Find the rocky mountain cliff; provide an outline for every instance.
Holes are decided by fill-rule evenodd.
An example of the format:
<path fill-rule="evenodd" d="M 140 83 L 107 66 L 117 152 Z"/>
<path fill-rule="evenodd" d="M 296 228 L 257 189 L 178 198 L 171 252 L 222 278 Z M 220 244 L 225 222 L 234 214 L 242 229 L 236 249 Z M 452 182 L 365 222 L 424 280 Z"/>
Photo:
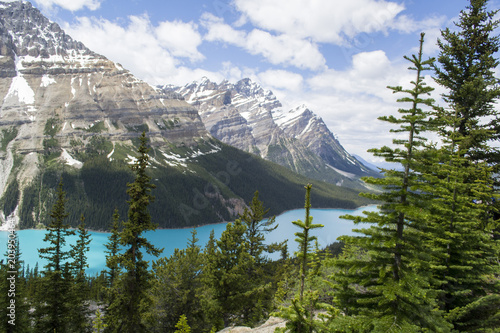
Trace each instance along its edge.
<path fill-rule="evenodd" d="M 241 80 L 234 84 L 224 81 L 218 84 L 205 78 L 181 87 L 166 86 L 162 87 L 164 91 L 178 93 L 190 104 L 197 108 L 207 130 L 215 137 L 225 143 L 280 164 L 304 175 L 329 182 L 351 186 L 360 185 L 353 180 L 360 177 L 373 174 L 373 172 L 348 153 L 331 132 L 321 118 L 304 105 L 286 111 L 273 93 L 248 79 Z"/>
<path fill-rule="evenodd" d="M 185 101 L 179 94 L 154 87 L 138 79 L 121 66 L 92 51 L 70 37 L 56 24 L 51 22 L 27 1 L 0 2 L 0 220 L 13 219 L 23 227 L 32 227 L 47 220 L 57 182 L 62 178 L 68 197 L 68 206 L 71 221 L 78 222 L 80 214 L 85 213 L 89 228 L 105 229 L 114 207 L 118 207 L 122 216 L 126 214 L 126 182 L 133 178 L 127 165 L 133 162 L 138 137 L 144 130 L 151 141 L 152 171 L 157 199 L 151 207 L 152 216 L 163 227 L 203 224 L 232 219 L 252 197 L 254 191 L 259 189 L 266 204 L 277 212 L 302 206 L 303 196 L 302 185 L 309 181 L 228 146 L 213 138 L 205 128 L 196 108 Z M 357 205 L 354 194 L 318 184 L 318 204 L 331 207 Z M 279 188 L 298 193 L 293 197 L 279 198 Z M 263 149 L 263 144 L 250 144 L 254 146 Z M 280 136 L 271 132 L 270 136 Z"/>

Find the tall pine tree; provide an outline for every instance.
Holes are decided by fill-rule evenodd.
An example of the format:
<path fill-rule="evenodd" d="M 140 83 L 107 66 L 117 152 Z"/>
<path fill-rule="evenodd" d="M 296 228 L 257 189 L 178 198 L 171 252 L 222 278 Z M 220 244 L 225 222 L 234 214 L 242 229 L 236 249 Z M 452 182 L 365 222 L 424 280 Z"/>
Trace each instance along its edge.
<path fill-rule="evenodd" d="M 316 332 L 319 326 L 314 319 L 315 312 L 319 306 L 319 296 L 317 291 L 313 290 L 306 290 L 305 284 L 310 266 L 314 266 L 313 260 L 316 256 L 311 251 L 312 242 L 316 240 L 316 236 L 311 235 L 310 231 L 314 229 L 323 228 L 323 224 L 312 224 L 313 217 L 310 214 L 311 203 L 310 202 L 310 195 L 312 184 L 305 185 L 306 192 L 305 199 L 305 221 L 299 220 L 291 222 L 302 230 L 294 234 L 298 237 L 295 239 L 299 246 L 298 252 L 296 253 L 299 264 L 299 288 L 298 295 L 293 298 L 289 307 L 280 307 L 277 315 L 287 320 L 286 328 L 276 330 L 280 332 L 309 333 Z"/>
<path fill-rule="evenodd" d="M 88 261 L 86 253 L 89 252 L 91 240 L 89 232 L 85 228 L 85 219 L 82 213 L 77 231 L 78 238 L 75 245 L 71 245 L 70 255 L 72 259 L 73 281 L 71 288 L 71 292 L 72 296 L 70 313 L 71 319 L 71 330 L 75 332 L 90 332 L 90 321 L 89 298 L 90 290 L 85 272 L 85 270 L 88 266 Z"/>
<path fill-rule="evenodd" d="M 70 330 L 71 317 L 69 315 L 72 303 L 71 294 L 71 281 L 68 280 L 68 275 L 64 273 L 66 265 L 66 271 L 68 264 L 66 261 L 70 258 L 70 251 L 65 249 L 66 237 L 74 234 L 69 225 L 64 222 L 68 215 L 65 209 L 66 198 L 62 182 L 60 182 L 57 189 L 57 199 L 50 214 L 51 220 L 48 226 L 44 241 L 48 243 L 48 247 L 39 249 L 39 256 L 48 261 L 43 272 L 43 277 L 37 295 L 37 302 L 34 313 L 35 321 L 35 331 L 40 332 L 64 332 Z"/>
<path fill-rule="evenodd" d="M 385 177 L 364 179 L 367 183 L 382 186 L 383 193 L 362 195 L 382 202 L 377 212 L 364 212 L 365 217 L 345 216 L 357 223 L 370 223 L 371 227 L 357 230 L 362 236 L 342 237 L 343 241 L 350 246 L 356 246 L 368 253 L 368 260 L 364 257 L 338 261 L 340 282 L 350 281 L 352 293 L 342 292 L 337 299 L 339 308 L 349 308 L 352 315 L 356 316 L 359 326 L 368 331 L 385 332 L 415 332 L 425 328 L 434 332 L 444 332 L 450 329 L 436 308 L 435 292 L 430 285 L 431 275 L 425 272 L 430 255 L 423 240 L 428 236 L 425 229 L 426 221 L 415 214 L 425 202 L 421 193 L 412 190 L 413 187 L 424 181 L 417 170 L 421 167 L 426 139 L 421 134 L 433 128 L 429 114 L 434 101 L 427 96 L 433 89 L 424 83 L 423 72 L 430 69 L 433 59 L 422 60 L 422 53 L 424 34 L 421 34 L 419 54 L 404 58 L 412 64 L 408 69 L 414 72 L 416 77 L 411 83 L 411 88 L 389 87 L 394 93 L 405 94 L 397 101 L 409 106 L 398 110 L 400 116 L 385 116 L 378 119 L 399 126 L 390 132 L 398 133 L 398 138 L 393 140 L 394 145 L 399 148 L 384 147 L 370 150 L 376 156 L 384 157 L 386 161 L 400 164 L 404 170 L 384 170 Z M 336 322 L 334 317 L 331 327 L 335 328 Z"/>
<path fill-rule="evenodd" d="M 146 231 L 154 231 L 158 226 L 152 222 L 148 209 L 149 204 L 155 199 L 150 192 L 155 186 L 151 182 L 151 178 L 147 173 L 149 158 L 148 153 L 150 149 L 147 145 L 148 140 L 144 131 L 139 138 L 138 156 L 132 167 L 135 177 L 134 183 L 129 183 L 127 192 L 130 198 L 127 202 L 129 206 L 128 220 L 123 223 L 123 228 L 120 234 L 120 245 L 124 248 L 125 252 L 118 255 L 118 261 L 123 272 L 115 282 L 112 292 L 114 296 L 113 303 L 109 304 L 108 311 L 106 315 L 107 331 L 112 332 L 135 333 L 146 332 L 146 327 L 143 319 L 151 304 L 149 294 L 152 278 L 151 273 L 148 269 L 148 261 L 144 260 L 142 251 L 157 257 L 162 251 L 153 246 L 142 234 Z"/>
<path fill-rule="evenodd" d="M 435 81 L 447 90 L 443 97 L 449 106 L 452 116 L 456 111 L 458 120 L 457 131 L 463 138 L 460 150 L 462 154 L 468 154 L 472 160 L 477 161 L 486 159 L 491 163 L 498 164 L 500 157 L 498 150 L 488 145 L 491 141 L 500 139 L 500 125 L 495 107 L 495 103 L 500 96 L 500 81 L 495 75 L 495 68 L 500 64 L 496 54 L 499 50 L 500 40 L 496 32 L 500 22 L 495 17 L 499 10 L 487 11 L 488 0 L 470 0 L 470 5 L 460 13 L 459 20 L 456 24 L 457 30 L 446 29 L 442 31 L 442 39 L 437 41 L 441 50 L 435 68 Z"/>
<path fill-rule="evenodd" d="M 427 176 L 432 185 L 424 189 L 436 197 L 434 201 L 427 207 L 435 222 L 435 233 L 440 236 L 435 246 L 441 245 L 443 256 L 438 260 L 434 274 L 442 280 L 442 291 L 441 306 L 447 313 L 447 317 L 457 330 L 470 332 L 491 330 L 500 325 L 500 312 L 499 281 L 491 276 L 498 276 L 498 240 L 494 241 L 494 232 L 500 230 L 499 223 L 492 218 L 498 213 L 498 197 L 494 187 L 498 186 L 499 152 L 491 142 L 500 138 L 500 128 L 495 103 L 500 96 L 500 81 L 495 75 L 495 68 L 500 64 L 496 55 L 500 47 L 500 38 L 496 32 L 500 22 L 495 17 L 499 10 L 487 11 L 488 0 L 471 0 L 469 5 L 460 14 L 455 31 L 448 29 L 442 30 L 442 39 L 438 43 L 441 50 L 435 67 L 436 81 L 446 89 L 443 98 L 447 104 L 446 108 L 437 109 L 436 115 L 442 122 L 440 131 L 444 144 Z"/>

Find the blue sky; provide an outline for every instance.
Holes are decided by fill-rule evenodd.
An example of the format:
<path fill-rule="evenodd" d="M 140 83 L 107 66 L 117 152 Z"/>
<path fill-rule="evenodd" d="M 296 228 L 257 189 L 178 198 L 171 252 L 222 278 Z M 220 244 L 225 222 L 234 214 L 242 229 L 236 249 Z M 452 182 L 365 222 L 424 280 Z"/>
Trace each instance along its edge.
<path fill-rule="evenodd" d="M 33 4 L 52 20 L 58 23 L 74 38 L 81 41 L 91 49 L 122 65 L 138 77 L 152 84 L 168 84 L 183 85 L 206 76 L 217 83 L 227 78 L 231 83 L 248 76 L 276 94 L 288 110 L 302 103 L 321 116 L 346 149 L 370 161 L 377 161 L 365 150 L 391 143 L 389 127 L 376 119 L 382 115 L 394 114 L 400 106 L 395 103 L 396 97 L 385 86 L 390 85 L 406 85 L 415 78 L 406 69 L 409 65 L 402 57 L 416 52 L 420 32 L 426 32 L 425 57 L 437 56 L 436 39 L 444 27 L 453 28 L 460 11 L 466 8 L 469 0 L 213 0 L 32 0 Z M 489 8 L 500 8 L 500 0 L 490 0 Z M 436 97 L 441 92 L 437 86 Z"/>

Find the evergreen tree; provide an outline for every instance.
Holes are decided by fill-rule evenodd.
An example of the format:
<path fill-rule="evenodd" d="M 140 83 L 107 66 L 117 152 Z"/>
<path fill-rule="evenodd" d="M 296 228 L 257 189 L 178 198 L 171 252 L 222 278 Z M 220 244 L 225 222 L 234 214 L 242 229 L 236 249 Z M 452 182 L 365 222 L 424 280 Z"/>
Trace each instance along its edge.
<path fill-rule="evenodd" d="M 224 323 L 221 315 L 221 307 L 216 297 L 215 290 L 212 286 L 214 282 L 214 273 L 216 269 L 216 261 L 215 261 L 217 246 L 213 228 L 209 234 L 209 239 L 202 253 L 202 268 L 201 277 L 202 287 L 200 290 L 200 302 L 204 315 L 212 329 L 215 331 L 224 327 Z"/>
<path fill-rule="evenodd" d="M 86 254 L 90 249 L 89 245 L 91 241 L 89 232 L 85 228 L 85 219 L 82 213 L 80 223 L 77 230 L 78 238 L 75 245 L 73 245 L 69 255 L 73 258 L 72 266 L 73 272 L 73 281 L 71 289 L 72 296 L 70 313 L 71 319 L 71 330 L 75 332 L 86 332 L 90 331 L 90 327 L 89 318 L 90 314 L 89 305 L 89 296 L 90 290 L 85 272 L 85 268 L 88 267 Z"/>
<path fill-rule="evenodd" d="M 253 259 L 248 252 L 248 244 L 245 238 L 246 227 L 239 219 L 233 223 L 228 223 L 225 230 L 222 234 L 220 239 L 216 241 L 216 248 L 211 243 L 208 255 L 206 258 L 205 280 L 211 290 L 211 295 L 215 304 L 213 305 L 212 314 L 217 318 L 214 318 L 214 324 L 218 326 L 221 320 L 225 328 L 232 323 L 240 323 L 245 310 L 251 302 L 253 296 L 248 284 L 247 277 L 248 269 L 253 263 Z"/>
<path fill-rule="evenodd" d="M 248 254 L 253 258 L 248 269 L 247 278 L 248 289 L 252 296 L 243 312 L 244 321 L 247 325 L 251 325 L 259 321 L 268 314 L 272 306 L 272 285 L 273 275 L 277 272 L 267 269 L 272 265 L 264 253 L 272 253 L 279 250 L 284 245 L 280 244 L 274 244 L 268 245 L 264 244 L 265 238 L 264 234 L 275 230 L 278 226 L 275 220 L 275 216 L 268 218 L 265 217 L 269 210 L 264 207 L 263 202 L 259 200 L 259 193 L 256 191 L 252 200 L 249 205 L 238 218 L 246 227 L 245 237 L 248 244 Z"/>
<path fill-rule="evenodd" d="M 70 252 L 64 249 L 66 242 L 66 237 L 70 235 L 74 235 L 74 231 L 70 230 L 70 226 L 64 222 L 68 215 L 65 210 L 65 204 L 66 200 L 62 182 L 60 182 L 56 193 L 57 199 L 50 214 L 51 220 L 48 226 L 44 241 L 49 243 L 48 247 L 39 249 L 39 256 L 48 261 L 43 272 L 43 277 L 40 281 L 34 315 L 35 319 L 35 331 L 40 332 L 62 332 L 69 331 L 69 327 L 71 320 L 69 316 L 71 304 L 71 282 L 65 278 L 64 269 L 68 267 L 66 260 L 70 258 Z"/>
<path fill-rule="evenodd" d="M 150 332 L 170 332 L 174 331 L 180 316 L 185 315 L 189 320 L 190 325 L 193 330 L 198 332 L 205 331 L 210 327 L 207 323 L 202 309 L 200 296 L 202 263 L 202 256 L 199 246 L 197 245 L 196 230 L 193 228 L 192 236 L 188 241 L 188 247 L 184 250 L 176 249 L 170 258 L 161 258 L 153 264 L 153 272 L 154 278 L 151 291 L 152 306 L 148 316 Z"/>
<path fill-rule="evenodd" d="M 174 333 L 190 333 L 191 331 L 191 329 L 187 322 L 187 319 L 185 315 L 181 315 L 178 322 L 175 326 L 175 328 L 177 328 Z"/>
<path fill-rule="evenodd" d="M 143 236 L 143 232 L 155 230 L 157 225 L 152 222 L 148 209 L 149 204 L 155 199 L 150 192 L 155 186 L 151 182 L 151 177 L 146 174 L 149 158 L 146 135 L 144 131 L 139 138 L 140 142 L 137 159 L 132 166 L 135 176 L 135 182 L 128 184 L 127 192 L 130 198 L 128 202 L 129 208 L 127 221 L 123 223 L 123 228 L 120 234 L 120 245 L 125 247 L 125 252 L 117 256 L 120 267 L 124 271 L 115 283 L 112 290 L 114 297 L 113 302 L 109 306 L 106 314 L 107 330 L 112 332 L 137 333 L 146 331 L 145 325 L 142 319 L 150 307 L 149 290 L 152 278 L 151 273 L 148 269 L 148 262 L 143 259 L 143 249 L 150 255 L 158 256 L 163 251 L 156 248 Z"/>
<path fill-rule="evenodd" d="M 111 228 L 111 233 L 109 237 L 108 236 L 108 241 L 105 245 L 106 249 L 106 266 L 108 269 L 106 270 L 107 278 L 107 287 L 110 288 L 113 286 L 116 279 L 120 272 L 118 262 L 118 256 L 120 248 L 120 240 L 119 236 L 120 228 L 120 217 L 117 209 L 115 207 Z M 112 301 L 109 302 L 112 303 Z"/>
<path fill-rule="evenodd" d="M 488 202 L 494 196 L 491 175 L 491 167 L 486 163 L 471 163 L 463 156 L 456 141 L 462 136 L 455 130 L 450 140 L 446 140 L 436 156 L 436 161 L 424 175 L 428 182 L 418 188 L 429 196 L 428 204 L 419 212 L 429 220 L 428 226 L 433 231 L 429 243 L 436 253 L 430 270 L 434 275 L 435 280 L 440 282 L 435 286 L 441 290 L 440 305 L 447 314 L 448 319 L 457 331 L 472 332 L 482 332 L 500 325 L 500 283 L 494 276 L 499 274 L 498 263 L 498 249 L 490 233 L 485 232 L 481 222 L 490 223 L 483 218 L 491 208 Z"/>
<path fill-rule="evenodd" d="M 92 327 L 96 333 L 102 333 L 107 326 L 104 322 L 102 313 L 101 312 L 98 308 L 95 313 L 95 320 L 94 318 Z"/>
<path fill-rule="evenodd" d="M 441 307 L 448 313 L 447 317 L 454 325 L 457 330 L 470 332 L 491 330 L 500 327 L 500 302 L 498 280 L 490 278 L 498 274 L 498 239 L 493 241 L 500 228 L 499 223 L 492 218 L 498 211 L 498 197 L 493 188 L 498 185 L 499 151 L 491 142 L 500 138 L 500 128 L 495 103 L 500 96 L 500 81 L 495 75 L 495 68 L 500 64 L 496 55 L 500 47 L 500 38 L 497 33 L 500 21 L 495 18 L 499 10 L 487 11 L 488 0 L 471 0 L 467 8 L 460 13 L 456 31 L 446 29 L 442 31 L 442 40 L 438 41 L 440 52 L 435 70 L 436 82 L 447 89 L 443 97 L 448 106 L 437 110 L 436 114 L 442 121 L 441 132 L 444 144 L 427 176 L 432 187 L 423 188 L 436 198 L 426 212 L 433 216 L 435 232 L 439 236 L 434 244 L 440 247 L 445 255 L 438 259 L 433 273 L 442 280 L 442 289 Z"/>
<path fill-rule="evenodd" d="M 435 124 L 430 119 L 430 111 L 434 101 L 426 96 L 434 89 L 425 85 L 422 72 L 430 69 L 434 59 L 423 60 L 421 53 L 425 35 L 421 33 L 419 54 L 404 58 L 413 64 L 408 68 L 416 73 L 416 80 L 411 82 L 412 88 L 388 87 L 395 93 L 406 94 L 397 102 L 410 104 L 408 109 L 402 108 L 398 110 L 401 116 L 382 117 L 378 119 L 400 126 L 390 132 L 407 134 L 406 138 L 393 139 L 393 144 L 402 148 L 385 147 L 369 150 L 376 156 L 384 157 L 386 161 L 398 163 L 403 167 L 403 171 L 391 170 L 384 170 L 385 178 L 364 178 L 367 183 L 382 186 L 383 193 L 362 195 L 382 202 L 377 212 L 364 212 L 365 217 L 345 216 L 357 223 L 363 222 L 373 224 L 368 228 L 357 230 L 363 236 L 341 237 L 348 246 L 355 246 L 368 253 L 369 259 L 353 257 L 349 260 L 339 260 L 337 264 L 340 270 L 338 283 L 343 284 L 343 290 L 336 298 L 338 307 L 342 309 L 349 308 L 349 312 L 356 317 L 357 325 L 368 331 L 385 332 L 417 332 L 424 328 L 435 332 L 444 332 L 450 330 L 433 302 L 437 294 L 430 285 L 431 276 L 428 272 L 430 253 L 424 242 L 429 236 L 426 230 L 427 222 L 416 214 L 420 207 L 427 204 L 421 192 L 411 190 L 424 181 L 419 170 L 425 161 L 425 138 L 421 134 L 433 129 Z M 336 319 L 332 318 L 331 330 L 336 329 Z M 427 105 L 428 110 L 421 109 Z"/>
<path fill-rule="evenodd" d="M 259 193 L 257 190 L 248 208 L 246 206 L 243 213 L 238 217 L 246 226 L 246 233 L 245 233 L 248 243 L 248 253 L 255 259 L 255 263 L 259 264 L 264 262 L 263 252 L 272 253 L 280 248 L 275 244 L 271 246 L 264 244 L 265 237 L 263 233 L 268 233 L 274 230 L 278 227 L 275 220 L 275 216 L 266 219 L 265 217 L 270 209 L 265 209 L 262 201 L 259 200 Z"/>
<path fill-rule="evenodd" d="M 291 306 L 287 307 L 280 307 L 279 311 L 277 315 L 288 320 L 285 328 L 277 331 L 281 332 L 310 333 L 317 331 L 319 327 L 314 318 L 315 311 L 319 309 L 319 296 L 316 290 L 306 290 L 306 280 L 309 276 L 308 271 L 311 265 L 311 262 L 314 256 L 311 250 L 311 243 L 318 238 L 310 234 L 311 230 L 324 227 L 322 224 L 312 224 L 313 217 L 310 214 L 311 203 L 310 202 L 310 192 L 313 185 L 309 184 L 304 188 L 306 189 L 305 202 L 305 221 L 298 220 L 291 222 L 303 230 L 294 234 L 298 237 L 294 240 L 299 244 L 299 249 L 296 254 L 300 264 L 299 269 L 299 294 L 291 300 Z"/>
<path fill-rule="evenodd" d="M 462 154 L 468 154 L 475 161 L 487 159 L 491 163 L 498 164 L 500 154 L 490 146 L 486 151 L 487 144 L 500 138 L 500 125 L 495 107 L 495 102 L 500 96 L 500 89 L 499 80 L 495 75 L 495 68 L 500 64 L 496 54 L 499 50 L 500 40 L 495 31 L 499 25 L 500 21 L 495 19 L 498 10 L 487 11 L 488 0 L 470 0 L 470 5 L 460 13 L 459 20 L 455 25 L 459 29 L 455 32 L 448 28 L 442 31 L 442 40 L 438 40 L 438 44 L 441 50 L 435 68 L 436 82 L 448 90 L 443 96 L 450 108 L 451 114 L 457 113 L 457 119 L 460 119 L 457 125 L 457 132 L 464 138 L 460 144 Z"/>

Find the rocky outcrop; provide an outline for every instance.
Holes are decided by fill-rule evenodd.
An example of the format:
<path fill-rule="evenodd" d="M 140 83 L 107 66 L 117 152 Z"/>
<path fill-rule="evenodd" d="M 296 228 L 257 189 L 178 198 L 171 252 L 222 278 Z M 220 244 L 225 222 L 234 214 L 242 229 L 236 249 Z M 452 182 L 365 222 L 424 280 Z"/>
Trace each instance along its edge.
<path fill-rule="evenodd" d="M 286 321 L 280 318 L 274 317 L 270 317 L 265 323 L 260 326 L 255 328 L 243 327 L 244 326 L 230 327 L 226 328 L 218 332 L 219 333 L 273 333 L 276 328 L 282 328 L 286 326 Z"/>

